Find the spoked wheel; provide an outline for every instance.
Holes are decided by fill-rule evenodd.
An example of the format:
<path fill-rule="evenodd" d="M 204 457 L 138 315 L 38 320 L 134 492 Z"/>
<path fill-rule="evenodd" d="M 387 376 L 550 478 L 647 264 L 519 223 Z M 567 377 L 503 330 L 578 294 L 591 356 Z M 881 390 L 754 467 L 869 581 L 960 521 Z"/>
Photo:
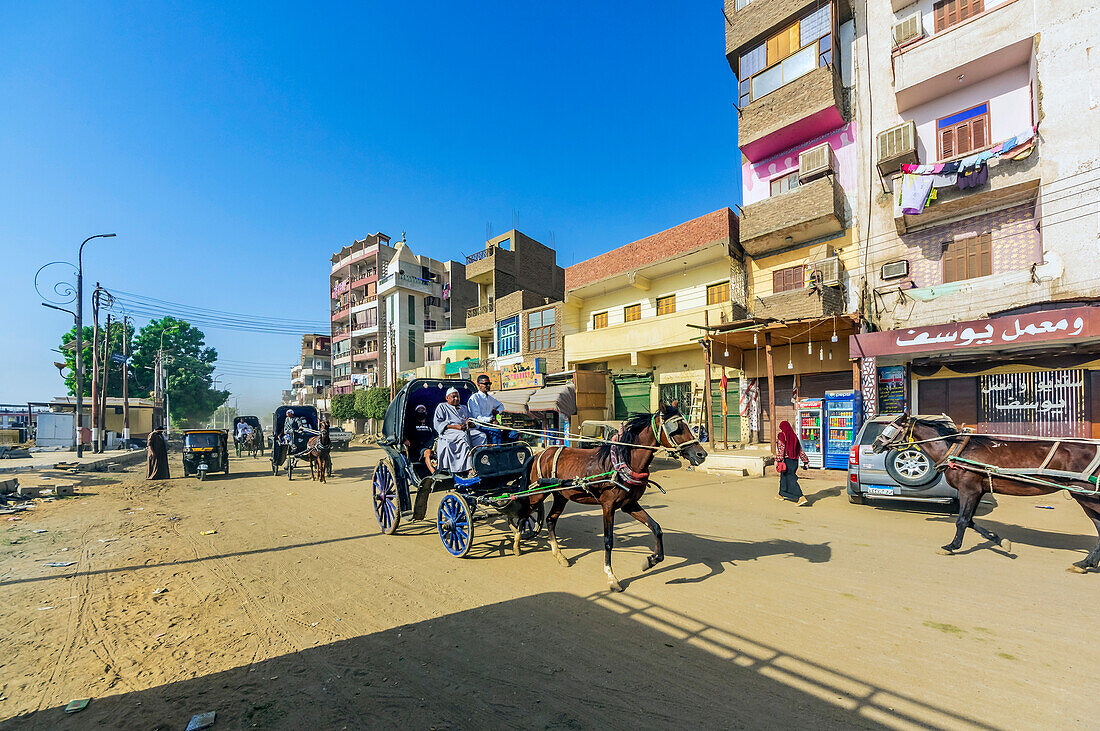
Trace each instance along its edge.
<path fill-rule="evenodd" d="M 375 469 L 372 481 L 373 501 L 376 518 L 383 533 L 389 535 L 393 534 L 399 525 L 401 518 L 397 484 L 392 465 L 388 459 L 382 459 Z"/>
<path fill-rule="evenodd" d="M 472 544 L 474 528 L 473 523 L 473 513 L 466 499 L 457 493 L 448 491 L 443 498 L 438 509 L 437 518 L 438 531 L 445 548 L 450 554 L 456 557 L 462 557 L 466 556 Z"/>
<path fill-rule="evenodd" d="M 528 540 L 537 536 L 541 530 L 545 515 L 545 509 L 543 504 L 539 503 L 536 508 L 519 526 L 521 539 Z M 515 519 L 510 519 L 509 522 L 514 528 L 516 524 Z"/>

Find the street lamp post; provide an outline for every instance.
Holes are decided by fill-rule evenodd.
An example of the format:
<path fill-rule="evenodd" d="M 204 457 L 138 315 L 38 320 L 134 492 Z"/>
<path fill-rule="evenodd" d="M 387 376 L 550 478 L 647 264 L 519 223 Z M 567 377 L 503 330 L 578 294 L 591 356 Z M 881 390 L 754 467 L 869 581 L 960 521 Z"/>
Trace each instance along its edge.
<path fill-rule="evenodd" d="M 83 448 L 81 435 L 83 419 L 82 409 L 83 401 L 82 387 L 83 389 L 82 332 L 82 254 L 84 246 L 90 241 L 96 238 L 105 238 L 116 237 L 115 233 L 93 235 L 83 241 L 78 251 L 77 283 L 76 318 L 76 347 L 75 358 L 77 386 L 76 391 L 76 421 L 77 443 L 77 458 L 82 457 Z"/>
<path fill-rule="evenodd" d="M 164 406 L 163 404 L 164 411 L 163 416 L 166 429 L 166 436 L 170 436 L 170 403 L 167 390 L 167 382 L 164 364 L 163 344 L 164 336 L 166 332 L 179 329 L 182 325 L 178 324 L 162 329 L 160 337 L 160 342 L 157 354 L 157 371 L 155 375 L 155 385 L 157 392 L 155 400 L 159 405 L 161 401 L 163 395 Z"/>

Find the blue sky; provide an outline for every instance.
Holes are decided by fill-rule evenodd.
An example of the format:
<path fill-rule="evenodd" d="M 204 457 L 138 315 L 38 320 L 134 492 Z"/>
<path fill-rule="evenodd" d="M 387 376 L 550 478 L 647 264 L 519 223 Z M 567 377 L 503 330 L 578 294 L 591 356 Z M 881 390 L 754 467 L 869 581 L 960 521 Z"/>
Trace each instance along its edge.
<path fill-rule="evenodd" d="M 6 302 L 0 322 L 0 402 L 47 399 L 63 392 L 52 362 L 66 316 L 41 308 L 32 283 L 37 267 L 56 259 L 74 259 L 78 243 L 95 232 L 117 232 L 118 238 L 89 243 L 85 258 L 86 282 L 211 309 L 326 322 L 328 255 L 354 239 L 379 230 L 397 239 L 404 229 L 414 250 L 444 260 L 480 249 L 489 223 L 496 234 L 511 228 L 514 210 L 521 230 L 547 243 L 553 231 L 559 263 L 565 266 L 740 200 L 734 80 L 725 60 L 720 2 L 665 3 L 351 3 L 316 12 L 317 4 L 180 2 L 84 3 L 6 3 L 0 11 L 0 97 L 5 100 L 0 126 L 0 273 Z M 298 338 L 206 329 L 222 359 L 282 366 L 297 359 Z M 290 380 L 229 375 L 243 410 L 267 411 Z"/>

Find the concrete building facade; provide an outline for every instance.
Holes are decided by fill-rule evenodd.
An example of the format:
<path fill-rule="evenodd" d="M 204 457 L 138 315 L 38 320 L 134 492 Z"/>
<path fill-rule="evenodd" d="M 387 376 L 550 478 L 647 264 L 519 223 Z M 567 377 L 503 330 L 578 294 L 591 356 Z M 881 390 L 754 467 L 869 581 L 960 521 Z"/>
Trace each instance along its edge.
<path fill-rule="evenodd" d="M 1094 329 L 1100 286 L 1096 170 L 1100 163 L 1100 143 L 1091 131 L 1100 126 L 1100 46 L 1095 42 L 1100 10 L 1079 0 L 994 0 L 893 2 L 857 4 L 854 54 L 868 60 L 859 71 L 857 105 L 865 170 L 872 171 L 864 206 L 869 209 L 866 316 L 879 332 L 853 336 L 850 356 L 861 359 L 866 408 L 884 410 L 880 394 L 884 370 L 902 375 L 906 405 L 919 412 L 945 413 L 980 430 L 1052 436 L 1100 436 L 1100 350 Z M 903 187 L 930 179 L 920 167 L 907 176 L 901 165 L 957 165 L 970 169 L 969 184 L 936 179 L 934 199 L 920 207 L 901 197 Z"/>
<path fill-rule="evenodd" d="M 301 405 L 316 405 L 319 399 L 323 399 L 327 390 L 331 385 L 331 336 L 319 334 L 303 334 L 299 362 L 291 371 L 292 385 L 290 403 Z"/>

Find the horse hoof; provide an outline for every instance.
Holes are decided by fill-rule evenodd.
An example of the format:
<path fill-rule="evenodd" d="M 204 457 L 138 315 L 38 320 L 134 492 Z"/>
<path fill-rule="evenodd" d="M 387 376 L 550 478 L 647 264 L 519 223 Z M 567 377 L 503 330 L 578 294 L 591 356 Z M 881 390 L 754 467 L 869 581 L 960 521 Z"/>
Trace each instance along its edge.
<path fill-rule="evenodd" d="M 617 582 L 609 582 L 609 587 L 611 591 L 618 592 L 622 592 L 623 590 L 619 583 Z"/>
<path fill-rule="evenodd" d="M 1086 569 L 1075 564 L 1067 568 L 1066 571 L 1077 574 L 1083 574 L 1088 573 Z"/>
<path fill-rule="evenodd" d="M 558 556 L 557 559 L 558 563 L 563 567 L 568 568 L 572 565 L 569 560 L 563 556 Z"/>
<path fill-rule="evenodd" d="M 1002 539 L 999 544 L 1001 548 L 1008 552 L 1012 551 L 1013 546 L 1011 541 L 1007 539 Z"/>
<path fill-rule="evenodd" d="M 942 547 L 936 551 L 938 554 L 948 556 L 953 555 L 954 551 L 948 548 Z"/>

